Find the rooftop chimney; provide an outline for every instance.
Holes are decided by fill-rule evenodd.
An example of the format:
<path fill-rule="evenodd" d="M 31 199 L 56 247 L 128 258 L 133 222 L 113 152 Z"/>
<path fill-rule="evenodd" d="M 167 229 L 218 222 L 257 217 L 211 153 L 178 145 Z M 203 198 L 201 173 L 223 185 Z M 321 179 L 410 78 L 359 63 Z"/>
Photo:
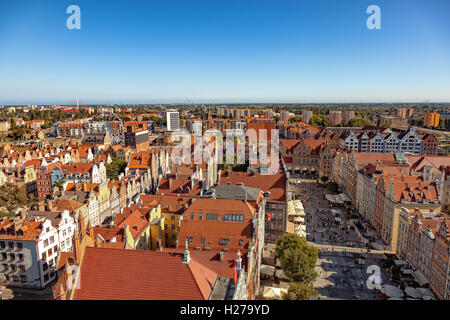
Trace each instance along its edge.
<path fill-rule="evenodd" d="M 189 264 L 190 259 L 190 255 L 188 249 L 188 238 L 186 238 L 185 245 L 185 249 L 183 257 L 183 263 L 185 264 Z"/>
<path fill-rule="evenodd" d="M 222 251 L 221 250 L 219 254 L 220 256 L 220 262 L 223 262 L 223 256 L 224 252 Z"/>
<path fill-rule="evenodd" d="M 242 267 L 242 263 L 241 254 L 239 250 L 238 250 L 237 254 L 236 263 L 236 268 L 238 272 L 240 271 Z"/>

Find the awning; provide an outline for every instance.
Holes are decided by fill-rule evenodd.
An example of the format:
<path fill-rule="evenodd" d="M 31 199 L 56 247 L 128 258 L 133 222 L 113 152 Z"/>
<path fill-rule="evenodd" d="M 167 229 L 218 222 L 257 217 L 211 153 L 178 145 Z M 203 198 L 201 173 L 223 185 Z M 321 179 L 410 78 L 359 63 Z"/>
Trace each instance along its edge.
<path fill-rule="evenodd" d="M 407 262 L 403 260 L 394 260 L 395 265 L 398 266 L 402 266 L 407 264 Z"/>
<path fill-rule="evenodd" d="M 391 285 L 382 285 L 380 291 L 385 295 L 391 298 L 403 298 L 404 294 L 402 289 L 401 291 L 401 289 Z"/>
<path fill-rule="evenodd" d="M 410 287 L 406 287 L 405 290 L 405 292 L 409 297 L 417 299 L 421 299 L 422 297 L 422 293 L 418 290 L 416 288 Z"/>
<path fill-rule="evenodd" d="M 289 280 L 289 279 L 286 275 L 283 270 L 279 269 L 277 269 L 275 273 L 275 276 L 279 279 L 285 280 Z"/>
<path fill-rule="evenodd" d="M 425 275 L 419 270 L 417 270 L 412 273 L 412 274 L 415 279 L 420 286 L 422 286 L 428 283 L 429 281 Z"/>
<path fill-rule="evenodd" d="M 261 264 L 260 273 L 269 276 L 274 276 L 275 272 L 275 267 L 263 264 Z"/>
<path fill-rule="evenodd" d="M 286 293 L 287 291 L 287 289 L 281 288 L 269 287 L 265 287 L 264 290 L 263 297 L 267 299 L 281 299 L 282 293 Z"/>

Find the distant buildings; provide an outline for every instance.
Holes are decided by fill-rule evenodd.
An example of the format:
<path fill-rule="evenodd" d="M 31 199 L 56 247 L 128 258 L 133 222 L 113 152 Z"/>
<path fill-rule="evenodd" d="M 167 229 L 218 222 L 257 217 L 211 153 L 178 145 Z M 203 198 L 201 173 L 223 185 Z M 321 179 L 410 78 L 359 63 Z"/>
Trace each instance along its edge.
<path fill-rule="evenodd" d="M 389 127 L 400 128 L 404 129 L 408 128 L 408 119 L 395 116 L 382 114 L 383 115 L 379 115 L 380 125 Z"/>
<path fill-rule="evenodd" d="M 412 108 L 397 108 L 395 111 L 395 116 L 401 118 L 408 118 L 413 116 L 413 113 L 414 109 Z"/>
<path fill-rule="evenodd" d="M 281 122 L 285 122 L 289 121 L 290 116 L 290 112 L 285 110 L 284 110 L 280 112 L 280 120 Z"/>
<path fill-rule="evenodd" d="M 355 111 L 353 110 L 344 110 L 342 116 L 342 122 L 345 124 L 347 124 L 351 119 L 355 118 Z"/>
<path fill-rule="evenodd" d="M 144 151 L 148 149 L 150 143 L 149 140 L 149 131 L 147 126 L 147 122 L 142 121 L 125 122 L 125 147 L 130 147 L 138 151 Z"/>
<path fill-rule="evenodd" d="M 167 119 L 167 131 L 178 131 L 180 128 L 180 121 L 179 114 L 178 110 L 173 109 L 166 112 Z"/>
<path fill-rule="evenodd" d="M 313 116 L 313 111 L 302 111 L 302 122 L 309 124 L 311 120 Z"/>
<path fill-rule="evenodd" d="M 329 115 L 330 126 L 336 126 L 342 123 L 342 112 L 338 110 L 330 110 Z"/>
<path fill-rule="evenodd" d="M 216 113 L 218 117 L 222 117 L 238 119 L 243 118 L 249 117 L 251 114 L 251 110 L 249 109 L 234 108 L 230 108 L 225 106 L 221 106 L 216 109 Z"/>
<path fill-rule="evenodd" d="M 424 126 L 429 127 L 438 127 L 439 125 L 440 115 L 439 113 L 431 112 L 426 112 L 424 116 Z"/>

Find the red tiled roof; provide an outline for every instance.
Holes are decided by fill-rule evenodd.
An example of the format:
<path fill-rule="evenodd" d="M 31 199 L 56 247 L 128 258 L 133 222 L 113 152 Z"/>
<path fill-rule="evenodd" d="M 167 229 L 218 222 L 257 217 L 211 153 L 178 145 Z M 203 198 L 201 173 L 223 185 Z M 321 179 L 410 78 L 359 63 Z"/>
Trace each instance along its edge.
<path fill-rule="evenodd" d="M 217 273 L 192 259 L 188 264 L 183 264 L 179 255 L 156 251 L 115 249 L 87 247 L 81 265 L 80 284 L 74 295 L 74 300 L 202 300 L 207 299 L 212 289 L 213 284 L 217 277 Z"/>
<path fill-rule="evenodd" d="M 18 230 L 15 231 L 15 233 L 4 234 L 0 234 L 0 239 L 6 239 L 25 240 L 34 241 L 38 240 L 39 236 L 42 231 L 42 222 L 36 221 L 29 221 L 25 220 Z M 5 230 L 12 230 L 14 227 L 14 222 L 11 220 L 7 220 L 5 221 L 0 221 L 0 230 L 4 229 Z M 19 230 L 23 231 L 23 235 L 17 235 Z"/>
<path fill-rule="evenodd" d="M 286 175 L 283 173 L 279 173 L 272 175 L 265 175 L 258 173 L 236 172 L 222 172 L 220 178 L 220 184 L 226 184 L 229 182 L 234 185 L 241 183 L 245 186 L 251 187 L 258 188 L 265 192 L 270 191 L 270 196 L 269 201 L 280 201 L 284 202 L 286 199 Z"/>
<path fill-rule="evenodd" d="M 213 250 L 220 250 L 224 248 L 228 248 L 232 251 L 240 250 L 244 252 L 248 249 L 248 243 L 253 234 L 253 228 L 252 219 L 256 209 L 249 203 L 241 200 L 227 199 L 197 198 L 192 203 L 183 215 L 180 226 L 179 244 L 178 242 L 179 249 L 184 246 L 184 242 L 187 237 L 193 237 L 193 241 L 189 245 L 190 248 L 201 246 L 208 247 Z M 235 214 L 243 214 L 244 218 L 242 222 L 228 222 L 222 221 L 223 216 L 228 213 Z M 218 214 L 218 220 L 207 220 L 207 214 L 212 213 Z M 218 241 L 222 238 L 229 238 L 229 243 L 225 245 L 221 245 Z M 199 212 L 203 215 L 202 220 L 198 219 Z M 194 215 L 194 220 L 189 219 L 192 212 Z M 201 239 L 205 237 L 205 242 L 203 245 Z M 242 239 L 244 244 L 239 244 Z"/>

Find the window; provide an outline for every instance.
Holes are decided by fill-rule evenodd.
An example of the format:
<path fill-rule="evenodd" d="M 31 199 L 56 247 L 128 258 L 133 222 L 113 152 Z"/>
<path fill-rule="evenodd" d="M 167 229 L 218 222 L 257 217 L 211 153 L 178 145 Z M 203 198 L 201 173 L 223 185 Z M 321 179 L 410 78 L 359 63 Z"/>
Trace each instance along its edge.
<path fill-rule="evenodd" d="M 19 256 L 19 260 L 23 261 L 24 259 L 24 255 L 22 254 L 17 255 Z"/>
<path fill-rule="evenodd" d="M 202 213 L 199 213 L 199 220 L 202 220 Z"/>
<path fill-rule="evenodd" d="M 13 276 L 13 281 L 15 282 L 19 282 L 19 277 L 16 275 Z"/>
<path fill-rule="evenodd" d="M 22 275 L 20 276 L 20 280 L 22 283 L 26 283 L 27 282 L 27 278 L 26 275 Z"/>
<path fill-rule="evenodd" d="M 49 243 L 48 239 L 45 239 L 44 242 L 44 247 L 46 247 L 50 244 Z"/>
<path fill-rule="evenodd" d="M 5 260 L 7 259 L 7 254 L 5 253 L 0 254 L 2 255 L 2 259 Z"/>
<path fill-rule="evenodd" d="M 216 213 L 207 213 L 206 216 L 206 220 L 213 220 L 217 221 L 218 219 L 218 214 Z"/>
<path fill-rule="evenodd" d="M 202 237 L 201 241 L 202 245 L 205 245 L 206 243 L 206 238 L 204 237 Z"/>
<path fill-rule="evenodd" d="M 171 220 L 175 220 L 175 216 L 173 214 L 171 217 Z"/>
<path fill-rule="evenodd" d="M 5 242 L 1 241 L 0 242 L 0 248 L 3 249 L 5 248 Z"/>
<path fill-rule="evenodd" d="M 190 214 L 190 220 L 194 220 L 194 214 L 192 211 Z"/>
<path fill-rule="evenodd" d="M 172 240 L 176 240 L 176 235 L 174 234 L 172 234 Z"/>
<path fill-rule="evenodd" d="M 3 271 L 7 271 L 8 269 L 8 265 L 7 264 L 3 264 Z"/>
<path fill-rule="evenodd" d="M 13 272 L 17 270 L 17 268 L 15 264 L 11 264 L 11 269 Z"/>
<path fill-rule="evenodd" d="M 187 237 L 188 243 L 192 243 L 193 241 L 193 236 L 189 236 Z"/>
<path fill-rule="evenodd" d="M 23 244 L 21 242 L 17 242 L 17 247 L 18 249 L 22 249 L 23 248 Z"/>
<path fill-rule="evenodd" d="M 47 282 L 49 279 L 49 274 L 48 273 L 44 275 L 44 282 Z"/>
<path fill-rule="evenodd" d="M 42 254 L 42 258 L 44 261 L 47 257 L 47 256 L 46 252 L 43 252 Z"/>
<path fill-rule="evenodd" d="M 227 238 L 222 238 L 219 240 L 219 244 L 224 245 L 230 244 L 229 243 L 229 239 Z"/>
<path fill-rule="evenodd" d="M 244 221 L 244 215 L 242 214 L 225 214 L 223 217 L 223 221 L 233 221 L 240 222 Z"/>
<path fill-rule="evenodd" d="M 10 253 L 10 258 L 11 260 L 15 260 L 15 254 L 14 253 Z"/>
<path fill-rule="evenodd" d="M 240 239 L 239 244 L 239 246 L 242 246 L 244 242 L 244 240 L 242 239 Z"/>
<path fill-rule="evenodd" d="M 173 231 L 176 231 L 176 226 L 177 225 L 173 224 L 172 223 L 171 228 Z"/>
<path fill-rule="evenodd" d="M 53 248 L 53 252 L 56 253 L 57 253 L 58 249 L 58 248 L 56 244 Z"/>
<path fill-rule="evenodd" d="M 48 269 L 48 265 L 49 264 L 45 263 L 43 265 L 43 271 L 46 271 Z"/>
<path fill-rule="evenodd" d="M 25 272 L 26 271 L 25 266 L 26 265 L 21 265 L 20 264 L 19 269 L 21 272 Z"/>
<path fill-rule="evenodd" d="M 8 242 L 8 246 L 10 249 L 14 249 L 14 243 L 12 242 Z"/>

